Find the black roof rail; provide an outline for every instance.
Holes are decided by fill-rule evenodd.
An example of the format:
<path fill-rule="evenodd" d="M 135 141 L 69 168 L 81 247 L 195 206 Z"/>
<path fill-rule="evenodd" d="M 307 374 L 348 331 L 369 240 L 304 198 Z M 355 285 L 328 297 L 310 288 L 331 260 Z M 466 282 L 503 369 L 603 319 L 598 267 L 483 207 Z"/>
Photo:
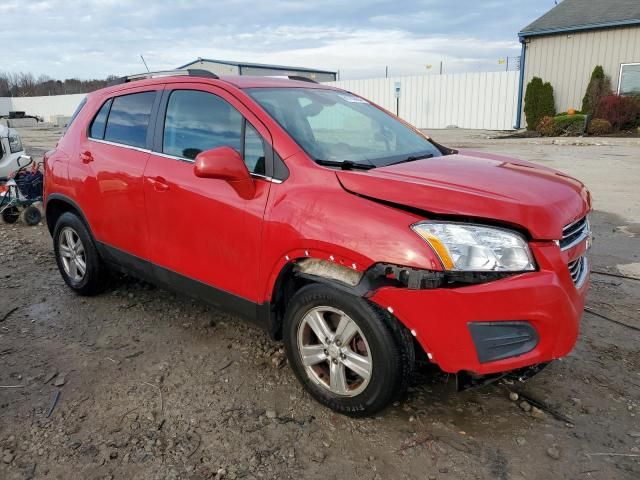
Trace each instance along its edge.
<path fill-rule="evenodd" d="M 318 82 L 312 79 L 307 77 L 294 75 L 291 75 L 287 77 L 291 80 L 302 81 L 306 82 L 313 83 L 317 84 Z"/>
<path fill-rule="evenodd" d="M 118 78 L 109 84 L 110 86 L 122 84 L 139 80 L 175 76 L 183 76 L 200 77 L 214 79 L 218 79 L 219 76 L 210 71 L 202 69 L 180 69 L 178 70 L 170 70 L 164 71 L 148 72 L 126 76 Z"/>

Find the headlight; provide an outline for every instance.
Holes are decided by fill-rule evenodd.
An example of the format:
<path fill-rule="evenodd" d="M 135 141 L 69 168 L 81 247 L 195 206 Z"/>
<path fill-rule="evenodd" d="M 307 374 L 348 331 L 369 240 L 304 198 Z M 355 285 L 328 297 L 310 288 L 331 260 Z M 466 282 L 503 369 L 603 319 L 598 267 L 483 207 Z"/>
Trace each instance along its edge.
<path fill-rule="evenodd" d="M 8 137 L 10 148 L 11 153 L 15 153 L 19 152 L 23 150 L 22 143 L 20 137 L 15 133 L 10 133 Z"/>
<path fill-rule="evenodd" d="M 469 224 L 432 222 L 420 222 L 410 227 L 430 245 L 437 254 L 446 270 L 459 271 L 484 272 L 492 271 L 503 272 L 515 272 L 535 270 L 535 264 L 525 238 L 517 232 L 499 228 Z"/>

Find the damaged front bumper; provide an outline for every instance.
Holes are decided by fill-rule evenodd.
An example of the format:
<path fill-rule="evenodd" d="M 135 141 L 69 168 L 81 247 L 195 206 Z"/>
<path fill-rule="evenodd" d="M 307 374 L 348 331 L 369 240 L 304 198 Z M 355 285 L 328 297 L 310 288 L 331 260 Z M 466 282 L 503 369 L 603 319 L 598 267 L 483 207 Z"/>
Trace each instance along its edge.
<path fill-rule="evenodd" d="M 567 266 L 567 256 L 555 245 L 543 242 L 530 244 L 539 267 L 538 271 L 514 275 L 490 282 L 453 288 L 412 289 L 386 286 L 374 291 L 369 299 L 383 308 L 387 309 L 411 331 L 432 362 L 448 373 L 468 372 L 473 377 L 501 374 L 544 363 L 563 357 L 571 351 L 577 339 L 589 280 L 579 285 L 574 284 Z"/>

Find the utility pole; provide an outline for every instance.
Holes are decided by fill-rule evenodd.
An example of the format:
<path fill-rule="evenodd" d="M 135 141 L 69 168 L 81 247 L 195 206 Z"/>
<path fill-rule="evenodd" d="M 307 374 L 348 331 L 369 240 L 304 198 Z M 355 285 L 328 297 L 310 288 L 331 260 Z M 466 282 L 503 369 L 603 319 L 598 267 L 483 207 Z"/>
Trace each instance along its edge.
<path fill-rule="evenodd" d="M 388 73 L 389 67 L 387 66 L 385 66 L 385 78 L 388 78 L 388 75 L 389 71 Z"/>
<path fill-rule="evenodd" d="M 443 61 L 440 61 L 440 75 L 444 74 L 443 73 Z"/>

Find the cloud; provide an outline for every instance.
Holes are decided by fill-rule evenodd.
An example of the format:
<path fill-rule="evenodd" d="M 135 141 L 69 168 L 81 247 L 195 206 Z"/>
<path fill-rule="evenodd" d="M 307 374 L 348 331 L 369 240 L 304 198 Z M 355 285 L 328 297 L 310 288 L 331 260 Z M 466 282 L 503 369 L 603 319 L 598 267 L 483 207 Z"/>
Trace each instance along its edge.
<path fill-rule="evenodd" d="M 212 2 L 208 0 L 139 2 L 131 0 L 59 0 L 14 2 L 6 0 L 0 4 L 0 44 L 6 54 L 0 69 L 14 71 L 27 71 L 59 78 L 98 78 L 113 74 L 120 75 L 144 70 L 139 55 L 143 54 L 152 69 L 173 68 L 198 57 L 285 64 L 340 70 L 343 78 L 358 78 L 383 74 L 386 65 L 396 74 L 426 73 L 425 65 L 443 61 L 447 72 L 496 70 L 498 57 L 519 55 L 517 31 L 552 6 L 525 0 L 480 2 L 468 0 L 453 2 L 422 0 L 399 2 L 364 0 L 314 2 L 291 0 L 270 1 L 223 0 Z"/>

